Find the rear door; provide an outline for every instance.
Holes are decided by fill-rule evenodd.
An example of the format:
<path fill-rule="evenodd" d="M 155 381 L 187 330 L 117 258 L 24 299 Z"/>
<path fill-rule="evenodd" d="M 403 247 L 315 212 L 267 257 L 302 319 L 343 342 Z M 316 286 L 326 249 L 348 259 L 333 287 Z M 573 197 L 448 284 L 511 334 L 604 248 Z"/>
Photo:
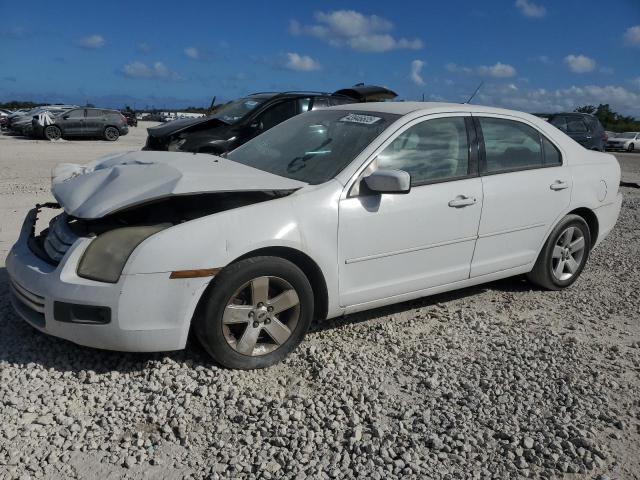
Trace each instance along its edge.
<path fill-rule="evenodd" d="M 523 266 L 535 261 L 540 247 L 548 231 L 557 221 L 569 205 L 572 187 L 572 179 L 569 169 L 563 162 L 560 149 L 531 125 L 511 117 L 489 114 L 474 117 L 480 140 L 480 172 L 484 197 L 481 222 L 471 268 L 471 278 Z"/>
<path fill-rule="evenodd" d="M 86 136 L 101 136 L 105 126 L 106 120 L 106 116 L 104 110 L 90 108 L 86 110 L 85 124 L 83 134 Z"/>

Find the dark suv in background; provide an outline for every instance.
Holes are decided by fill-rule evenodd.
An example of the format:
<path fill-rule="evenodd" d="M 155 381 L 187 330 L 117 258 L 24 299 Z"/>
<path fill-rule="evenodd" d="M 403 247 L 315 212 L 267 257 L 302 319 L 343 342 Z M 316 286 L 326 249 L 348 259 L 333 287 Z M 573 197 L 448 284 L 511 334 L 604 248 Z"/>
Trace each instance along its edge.
<path fill-rule="evenodd" d="M 359 85 L 332 93 L 314 92 L 267 92 L 255 93 L 228 103 L 222 106 L 211 115 L 200 118 L 175 120 L 159 126 L 149 128 L 147 141 L 143 150 L 162 150 L 207 153 L 219 155 L 232 150 L 265 131 L 294 116 L 310 110 L 363 101 L 390 99 L 397 97 L 395 93 L 383 87 Z"/>
<path fill-rule="evenodd" d="M 50 119 L 49 123 L 42 124 L 40 119 L 34 117 L 32 123 L 34 136 L 53 140 L 70 137 L 82 137 L 103 138 L 108 141 L 116 141 L 120 136 L 128 133 L 127 119 L 119 111 L 95 108 L 77 108 L 62 113 Z"/>
<path fill-rule="evenodd" d="M 589 114 L 571 112 L 573 113 L 560 113 L 554 114 L 548 117 L 549 122 L 568 135 L 586 148 L 591 150 L 604 151 L 607 140 L 606 132 L 597 117 Z"/>

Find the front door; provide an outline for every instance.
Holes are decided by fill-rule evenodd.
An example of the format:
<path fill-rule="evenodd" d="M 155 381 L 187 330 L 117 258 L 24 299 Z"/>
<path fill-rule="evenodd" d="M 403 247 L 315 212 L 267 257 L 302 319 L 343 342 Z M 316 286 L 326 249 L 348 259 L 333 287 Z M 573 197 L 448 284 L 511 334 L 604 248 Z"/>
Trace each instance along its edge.
<path fill-rule="evenodd" d="M 75 109 L 63 114 L 61 125 L 64 134 L 69 136 L 82 135 L 84 129 L 85 115 L 85 109 Z"/>
<path fill-rule="evenodd" d="M 471 271 L 473 277 L 524 266 L 535 261 L 546 234 L 570 204 L 572 178 L 568 168 L 563 165 L 560 150 L 535 128 L 531 125 L 498 116 L 484 116 L 476 119 L 482 135 L 485 150 L 481 156 L 480 169 L 484 195 L 483 211 Z"/>
<path fill-rule="evenodd" d="M 397 169 L 407 171 L 411 176 L 412 190 L 407 194 L 370 195 L 358 188 L 359 182 L 339 202 L 339 264 L 341 306 L 352 306 L 467 279 L 479 225 L 483 197 L 481 181 L 476 175 L 475 155 L 471 155 L 465 116 L 450 116 L 415 120 L 404 127 L 380 148 L 365 171 L 370 173 L 376 169 Z"/>

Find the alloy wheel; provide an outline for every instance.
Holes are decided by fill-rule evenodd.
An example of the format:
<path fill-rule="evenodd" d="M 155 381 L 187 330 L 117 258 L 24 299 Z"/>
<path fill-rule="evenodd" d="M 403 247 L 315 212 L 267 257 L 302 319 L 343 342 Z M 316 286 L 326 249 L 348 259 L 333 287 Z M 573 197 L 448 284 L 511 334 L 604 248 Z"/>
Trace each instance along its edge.
<path fill-rule="evenodd" d="M 117 139 L 119 135 L 118 131 L 114 128 L 112 127 L 108 127 L 105 132 L 105 136 L 106 136 L 108 140 L 113 140 Z"/>
<path fill-rule="evenodd" d="M 60 138 L 60 131 L 57 127 L 53 127 L 51 126 L 46 128 L 46 137 L 51 140 L 56 140 Z"/>
<path fill-rule="evenodd" d="M 585 240 L 583 232 L 578 228 L 571 226 L 564 230 L 559 236 L 554 247 L 551 260 L 551 266 L 552 272 L 555 278 L 560 281 L 566 281 L 572 278 L 578 271 L 582 263 L 585 253 Z"/>
<path fill-rule="evenodd" d="M 239 353 L 248 356 L 258 356 L 270 353 L 282 346 L 290 337 L 295 329 L 300 317 L 300 301 L 297 293 L 290 283 L 280 277 L 272 276 L 260 276 L 246 283 L 232 295 L 224 310 L 222 319 L 224 336 L 229 346 Z"/>

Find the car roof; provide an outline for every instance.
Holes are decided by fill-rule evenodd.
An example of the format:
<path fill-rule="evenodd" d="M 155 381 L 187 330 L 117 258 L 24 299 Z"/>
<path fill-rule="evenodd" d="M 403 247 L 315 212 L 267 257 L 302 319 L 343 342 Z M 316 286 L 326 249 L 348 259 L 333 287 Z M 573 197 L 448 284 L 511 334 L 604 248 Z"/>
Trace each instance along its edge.
<path fill-rule="evenodd" d="M 490 107 L 472 104 L 440 102 L 368 102 L 366 103 L 355 103 L 336 106 L 330 108 L 345 110 L 354 110 L 395 114 L 402 115 L 406 115 L 410 113 L 419 111 L 424 113 L 449 112 L 489 113 L 516 114 L 520 116 L 530 114 L 494 107 Z"/>

